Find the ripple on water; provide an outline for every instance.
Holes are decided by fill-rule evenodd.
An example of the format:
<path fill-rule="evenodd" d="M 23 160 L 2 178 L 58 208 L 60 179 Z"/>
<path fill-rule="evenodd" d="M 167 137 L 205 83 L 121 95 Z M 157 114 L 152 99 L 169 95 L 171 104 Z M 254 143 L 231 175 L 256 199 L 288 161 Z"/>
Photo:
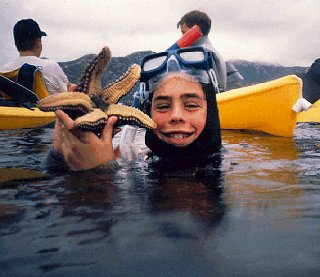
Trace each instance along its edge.
<path fill-rule="evenodd" d="M 280 276 L 307 276 L 320 271 L 318 260 L 320 251 L 319 234 L 320 195 L 319 176 L 319 125 L 298 124 L 294 138 L 280 138 L 261 134 L 238 131 L 222 131 L 223 145 L 222 162 L 217 174 L 212 177 L 200 176 L 199 180 L 193 174 L 159 174 L 144 163 L 124 164 L 122 169 L 114 172 L 96 172 L 54 176 L 30 180 L 19 173 L 13 182 L 9 182 L 2 173 L 0 185 L 0 267 L 6 275 L 32 276 L 44 273 L 56 275 L 99 275 L 102 271 L 106 275 L 154 276 L 158 274 L 179 276 L 189 273 L 194 276 L 256 276 L 260 274 Z M 37 171 L 52 141 L 52 128 L 39 130 L 0 131 L 0 152 L 1 169 L 20 168 Z M 137 143 L 143 147 L 143 131 L 138 131 Z M 119 142 L 119 136 L 115 136 L 115 142 Z"/>

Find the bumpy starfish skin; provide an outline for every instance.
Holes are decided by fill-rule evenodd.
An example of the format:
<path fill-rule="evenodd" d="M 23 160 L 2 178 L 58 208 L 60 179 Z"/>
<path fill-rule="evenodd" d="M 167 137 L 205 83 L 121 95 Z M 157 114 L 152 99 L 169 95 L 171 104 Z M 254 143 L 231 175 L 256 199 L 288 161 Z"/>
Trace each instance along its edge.
<path fill-rule="evenodd" d="M 135 108 L 122 105 L 111 104 L 108 109 L 106 113 L 108 117 L 113 115 L 118 117 L 118 120 L 122 121 L 121 122 L 121 123 L 130 124 L 136 124 L 143 127 L 148 128 L 154 129 L 157 127 L 155 122 L 147 115 L 141 111 Z"/>
<path fill-rule="evenodd" d="M 73 119 L 88 113 L 92 111 L 93 109 L 90 97 L 84 93 L 76 92 L 73 93 L 67 92 L 51 95 L 45 98 L 38 102 L 38 107 L 43 111 L 54 111 L 60 109 L 64 110 Z"/>
<path fill-rule="evenodd" d="M 96 55 L 94 59 L 86 66 L 85 71 L 80 80 L 79 84 L 77 84 L 76 92 L 77 91 L 82 92 L 87 94 L 91 97 L 95 94 L 99 93 L 101 90 L 101 78 L 105 69 L 109 63 L 111 58 L 111 52 L 108 47 L 104 47 L 100 52 L 98 55 Z"/>
<path fill-rule="evenodd" d="M 156 128 L 156 125 L 152 119 L 141 111 L 135 108 L 122 105 L 111 104 L 106 113 L 99 109 L 95 109 L 91 112 L 79 117 L 75 121 L 75 126 L 83 130 L 93 131 L 97 131 L 101 130 L 104 126 L 106 118 L 113 116 L 117 116 L 118 118 L 116 125 L 131 124 L 135 124 L 147 128 Z"/>
<path fill-rule="evenodd" d="M 80 82 L 77 86 L 77 92 L 66 92 L 53 95 L 39 101 L 37 106 L 40 110 L 47 111 L 54 111 L 60 109 L 66 112 L 69 116 L 75 120 L 76 127 L 86 131 L 91 131 L 97 134 L 104 128 L 106 118 L 114 115 L 118 117 L 116 125 L 131 124 L 138 125 L 142 127 L 154 129 L 156 125 L 150 117 L 139 110 L 126 106 L 117 104 L 120 99 L 132 89 L 139 79 L 141 70 L 140 66 L 135 64 L 130 67 L 124 75 L 114 82 L 101 89 L 101 85 L 100 80 L 105 68 L 108 64 L 111 58 L 111 53 L 108 47 L 104 47 L 101 51 L 86 68 Z"/>
<path fill-rule="evenodd" d="M 109 104 L 114 104 L 118 102 L 122 96 L 124 96 L 129 91 L 130 91 L 133 86 L 134 85 L 131 85 L 136 83 L 140 76 L 141 70 L 140 66 L 139 66 L 135 64 L 130 67 L 126 73 L 117 80 L 114 82 L 110 84 L 101 91 L 101 99 Z M 122 90 L 122 94 L 120 93 Z"/>
<path fill-rule="evenodd" d="M 76 107 L 81 106 L 84 111 L 84 112 L 88 112 L 92 110 L 92 106 L 90 97 L 87 95 L 82 93 L 76 92 L 73 93 L 67 92 L 51 95 L 45 98 L 39 102 L 39 106 L 41 103 L 41 109 L 45 110 L 46 109 L 51 110 L 55 107 L 57 107 L 56 109 L 62 108 L 66 105 L 68 105 Z"/>
<path fill-rule="evenodd" d="M 104 127 L 107 116 L 102 110 L 98 109 L 94 109 L 91 113 L 88 113 L 82 116 L 77 118 L 75 121 L 75 126 L 80 129 L 86 131 L 90 131 L 99 133 L 103 128 Z"/>

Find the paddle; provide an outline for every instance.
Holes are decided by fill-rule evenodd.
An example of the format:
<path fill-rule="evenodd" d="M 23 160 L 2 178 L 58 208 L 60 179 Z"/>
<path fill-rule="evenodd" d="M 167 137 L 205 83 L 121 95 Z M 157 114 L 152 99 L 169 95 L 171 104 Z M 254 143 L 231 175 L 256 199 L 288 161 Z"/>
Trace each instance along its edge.
<path fill-rule="evenodd" d="M 11 97 L 14 102 L 19 106 L 31 109 L 35 106 L 39 99 L 35 93 L 23 86 L 1 75 L 0 76 L 0 90 Z"/>

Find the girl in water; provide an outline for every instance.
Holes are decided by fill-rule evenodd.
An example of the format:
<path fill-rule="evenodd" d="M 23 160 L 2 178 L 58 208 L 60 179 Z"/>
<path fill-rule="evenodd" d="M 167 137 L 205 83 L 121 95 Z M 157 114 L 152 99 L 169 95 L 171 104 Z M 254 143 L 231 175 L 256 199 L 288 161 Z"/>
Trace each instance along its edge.
<path fill-rule="evenodd" d="M 151 152 L 154 160 L 183 164 L 187 163 L 196 164 L 211 157 L 221 149 L 221 132 L 217 105 L 216 101 L 217 85 L 215 73 L 208 52 L 201 47 L 190 47 L 148 55 L 144 57 L 141 62 L 140 97 L 142 97 L 141 109 L 149 115 L 158 126 L 155 130 L 147 130 L 145 134 L 145 143 Z M 54 132 L 54 143 L 47 156 L 46 165 L 48 169 L 80 171 L 100 167 L 117 159 L 126 157 L 121 150 L 129 145 L 127 139 L 121 139 L 119 147 L 114 147 L 112 140 L 115 131 L 113 127 L 117 120 L 114 116 L 107 119 L 105 127 L 100 137 L 90 132 L 77 131 L 74 127 L 74 121 L 62 111 L 56 111 L 57 121 Z M 130 147 L 138 157 L 144 154 L 135 147 Z M 123 131 L 126 138 L 130 137 L 130 126 Z"/>

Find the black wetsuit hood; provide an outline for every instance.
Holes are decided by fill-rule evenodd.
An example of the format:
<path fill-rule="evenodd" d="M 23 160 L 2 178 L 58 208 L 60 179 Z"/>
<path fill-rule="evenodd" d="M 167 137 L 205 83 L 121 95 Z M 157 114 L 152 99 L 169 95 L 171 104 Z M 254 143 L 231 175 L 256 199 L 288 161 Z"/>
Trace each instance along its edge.
<path fill-rule="evenodd" d="M 204 129 L 198 138 L 192 143 L 184 147 L 176 147 L 172 145 L 166 143 L 159 139 L 153 132 L 154 131 L 148 129 L 146 132 L 145 139 L 146 145 L 153 151 L 155 155 L 161 158 L 173 160 L 197 160 L 204 159 L 211 156 L 215 153 L 219 152 L 221 145 L 221 132 L 220 123 L 217 104 L 216 99 L 216 90 L 212 84 L 202 84 L 206 96 L 207 104 L 207 117 L 206 124 Z"/>

